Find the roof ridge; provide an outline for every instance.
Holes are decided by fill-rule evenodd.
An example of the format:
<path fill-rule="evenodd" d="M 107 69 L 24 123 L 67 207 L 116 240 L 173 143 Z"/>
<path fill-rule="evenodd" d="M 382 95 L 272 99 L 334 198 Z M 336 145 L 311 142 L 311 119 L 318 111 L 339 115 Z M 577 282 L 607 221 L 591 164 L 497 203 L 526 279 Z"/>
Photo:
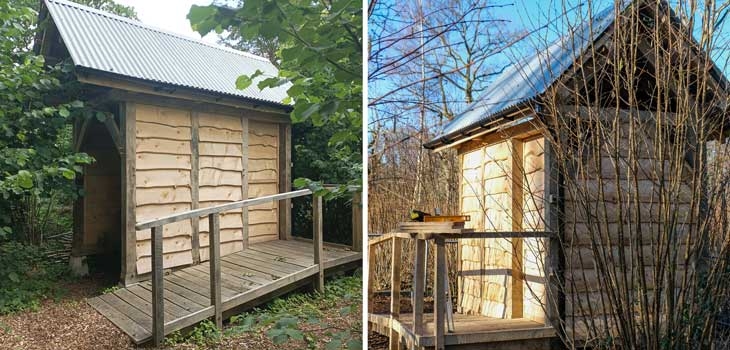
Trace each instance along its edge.
<path fill-rule="evenodd" d="M 266 62 L 271 63 L 267 58 L 247 52 L 242 51 L 227 47 L 206 42 L 202 40 L 185 36 L 181 34 L 146 24 L 138 20 L 135 20 L 97 9 L 68 0 L 44 0 L 44 1 L 72 7 L 85 11 L 106 17 L 110 19 L 116 20 L 148 30 L 153 31 L 180 39 L 203 45 L 223 51 Z"/>

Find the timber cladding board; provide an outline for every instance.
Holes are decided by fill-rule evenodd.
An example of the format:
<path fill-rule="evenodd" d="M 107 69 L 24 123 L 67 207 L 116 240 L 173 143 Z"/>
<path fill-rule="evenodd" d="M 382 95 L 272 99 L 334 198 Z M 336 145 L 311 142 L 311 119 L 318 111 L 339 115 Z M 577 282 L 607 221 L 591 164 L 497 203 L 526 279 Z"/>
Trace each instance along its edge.
<path fill-rule="evenodd" d="M 136 108 L 136 152 L 135 156 L 136 174 L 135 194 L 136 198 L 136 222 L 148 220 L 173 213 L 192 210 L 191 166 L 192 162 L 191 137 L 192 124 L 190 112 L 169 108 L 138 104 Z M 191 264 L 193 262 L 191 250 L 192 226 L 190 219 L 164 226 L 163 235 L 163 263 L 165 268 Z M 137 258 L 136 265 L 138 274 L 151 272 L 150 256 L 151 252 L 150 230 L 137 231 Z"/>
<path fill-rule="evenodd" d="M 661 200 L 662 196 L 667 196 L 667 188 L 662 188 L 661 178 L 674 180 L 668 163 L 659 159 L 660 152 L 655 152 L 654 137 L 651 112 L 641 111 L 634 116 L 647 126 L 637 132 L 639 145 L 633 152 L 629 152 L 629 137 L 622 139 L 618 145 L 603 145 L 599 154 L 591 154 L 598 162 L 589 161 L 580 179 L 573 175 L 573 181 L 566 181 L 564 201 L 563 226 L 565 265 L 565 319 L 569 334 L 573 333 L 579 338 L 586 336 L 586 324 L 595 324 L 599 333 L 603 333 L 607 327 L 603 303 L 609 296 L 601 291 L 606 289 L 607 282 L 624 289 L 623 280 L 633 281 L 641 277 L 647 284 L 642 294 L 651 299 L 656 291 L 655 260 L 659 237 L 665 234 L 671 234 L 676 242 L 686 242 L 689 230 L 694 224 L 689 204 L 692 194 L 690 187 L 681 181 L 673 181 L 678 184 L 669 196 L 670 200 Z M 608 109 L 597 111 L 607 118 L 618 118 L 620 129 L 625 129 L 629 112 Z M 680 286 L 683 274 L 693 272 L 682 264 L 678 264 L 675 276 L 663 275 L 662 287 L 666 286 L 667 280 L 675 279 L 675 284 Z M 599 266 L 614 271 L 616 278 L 610 281 L 598 270 Z M 665 224 L 668 212 L 676 223 L 673 232 L 669 232 Z M 677 255 L 682 256 L 687 253 L 687 245 L 679 244 Z M 566 112 L 584 115 L 589 112 L 586 108 Z M 685 166 L 680 175 L 686 177 L 691 169 Z M 629 164 L 636 166 L 638 171 L 631 171 Z"/>
<path fill-rule="evenodd" d="M 265 123 L 249 120 L 248 149 L 248 177 L 249 181 L 248 188 L 248 197 L 252 198 L 279 193 L 279 149 L 280 141 L 279 124 Z M 278 239 L 279 235 L 278 220 L 279 216 L 278 209 L 278 202 L 249 207 L 249 239 L 252 243 L 270 240 Z"/>
<path fill-rule="evenodd" d="M 228 202 L 239 201 L 244 199 L 241 173 L 243 169 L 243 142 L 241 118 L 230 116 L 208 113 L 199 113 L 198 117 L 199 127 L 198 131 L 199 137 L 200 166 L 198 179 L 199 187 L 198 200 L 200 209 Z M 243 222 L 240 209 L 221 213 L 219 222 L 220 230 L 221 255 L 226 255 L 243 249 Z M 200 261 L 205 261 L 209 259 L 209 221 L 207 217 L 201 217 L 198 224 L 200 253 Z"/>
<path fill-rule="evenodd" d="M 524 141 L 504 141 L 494 143 L 462 153 L 461 208 L 461 215 L 471 215 L 472 221 L 467 223 L 468 227 L 486 231 L 543 230 L 542 216 L 544 189 L 543 139 L 531 137 Z M 544 244 L 541 239 L 529 238 L 518 244 L 510 239 L 469 239 L 459 240 L 460 261 L 460 311 L 466 314 L 477 314 L 500 318 L 522 316 L 541 323 L 545 317 L 539 302 L 544 298 L 543 263 Z M 530 278 L 513 287 L 512 264 Z M 521 188 L 519 200 L 513 201 L 513 192 Z M 516 209 L 521 215 L 514 215 Z M 515 202 L 520 207 L 514 208 Z M 520 249 L 520 254 L 513 250 Z M 519 261 L 513 261 L 516 256 Z"/>
<path fill-rule="evenodd" d="M 200 112 L 137 103 L 135 112 L 134 145 L 135 182 L 134 187 L 135 200 L 134 211 L 137 222 L 176 213 L 257 197 L 279 193 L 279 124 L 255 121 L 259 112 L 237 116 Z M 248 213 L 243 214 L 241 209 L 220 213 L 221 255 L 240 251 L 248 239 L 253 243 L 278 239 L 278 203 L 266 203 L 248 208 Z M 204 217 L 197 220 L 186 220 L 165 225 L 163 231 L 164 268 L 170 268 L 208 259 L 208 219 Z M 150 273 L 150 230 L 136 231 L 136 274 Z M 193 242 L 193 233 L 197 234 L 198 240 Z"/>

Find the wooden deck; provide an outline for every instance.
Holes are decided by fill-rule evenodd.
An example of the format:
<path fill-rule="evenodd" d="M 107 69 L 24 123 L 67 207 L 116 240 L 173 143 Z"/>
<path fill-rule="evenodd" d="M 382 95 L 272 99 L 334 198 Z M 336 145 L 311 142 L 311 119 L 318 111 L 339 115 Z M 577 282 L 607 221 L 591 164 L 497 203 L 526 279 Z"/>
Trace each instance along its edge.
<path fill-rule="evenodd" d="M 221 257 L 221 282 L 222 308 L 223 312 L 241 307 L 251 307 L 263 303 L 283 292 L 309 282 L 320 270 L 314 263 L 314 251 L 312 242 L 296 240 L 278 240 L 249 245 L 248 249 Z M 165 320 L 164 331 L 165 335 L 187 327 L 214 316 L 214 309 L 210 297 L 209 264 L 206 262 L 178 270 L 164 276 L 164 314 Z M 138 344 L 152 340 L 152 303 L 151 282 L 147 281 L 88 299 L 88 303 L 132 338 Z M 363 258 L 361 253 L 325 245 L 323 264 L 325 272 L 356 265 Z"/>
<path fill-rule="evenodd" d="M 444 334 L 444 342 L 446 346 L 452 348 L 461 346 L 466 347 L 471 346 L 476 348 L 485 347 L 490 344 L 493 348 L 496 344 L 520 340 L 525 349 L 530 348 L 525 341 L 534 340 L 538 343 L 546 341 L 555 336 L 554 328 L 546 326 L 542 323 L 523 318 L 507 319 L 502 319 L 476 315 L 454 314 L 454 332 Z M 368 314 L 370 329 L 389 337 L 392 329 L 400 338 L 400 344 L 405 344 L 408 349 L 418 349 L 422 347 L 435 347 L 433 314 L 424 314 L 424 333 L 416 336 L 413 332 L 413 314 L 408 314 L 402 314 L 395 320 L 388 315 L 380 314 Z"/>

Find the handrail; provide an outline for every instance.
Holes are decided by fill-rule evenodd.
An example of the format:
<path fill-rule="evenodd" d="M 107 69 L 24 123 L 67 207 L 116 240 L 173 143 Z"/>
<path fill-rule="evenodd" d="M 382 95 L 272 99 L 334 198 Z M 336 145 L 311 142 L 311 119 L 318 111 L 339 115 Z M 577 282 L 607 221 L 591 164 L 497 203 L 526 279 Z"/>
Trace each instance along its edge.
<path fill-rule="evenodd" d="M 548 238 L 552 236 L 553 232 L 543 231 L 493 231 L 477 232 L 472 231 L 468 232 L 458 233 L 447 232 L 449 233 L 429 232 L 390 232 L 368 240 L 368 245 L 373 246 L 395 238 L 422 240 L 431 240 L 440 239 L 449 240 L 472 239 L 503 238 Z"/>
<path fill-rule="evenodd" d="M 140 222 L 135 225 L 136 230 L 142 230 L 149 229 L 156 226 L 172 223 L 196 217 L 207 216 L 211 214 L 262 204 L 270 202 L 306 196 L 313 193 L 308 189 L 293 191 L 238 201 L 209 207 L 191 210 L 181 213 L 165 216 L 151 220 Z"/>
<path fill-rule="evenodd" d="M 255 205 L 311 195 L 313 195 L 312 209 L 313 213 L 313 264 L 318 270 L 315 282 L 316 289 L 320 292 L 324 293 L 323 206 L 322 196 L 314 196 L 312 191 L 307 189 L 293 191 L 238 201 L 215 206 L 191 210 L 181 213 L 169 215 L 152 220 L 141 222 L 135 225 L 136 230 L 151 229 L 152 273 L 152 336 L 155 346 L 160 346 L 164 337 L 164 289 L 163 256 L 163 233 L 164 225 L 197 217 L 208 216 L 209 232 L 210 296 L 211 307 L 214 311 L 214 316 L 217 327 L 222 328 L 221 270 L 220 265 L 220 214 L 223 212 Z M 352 210 L 353 218 L 353 249 L 360 252 L 362 248 L 360 242 L 362 234 L 360 225 L 361 201 L 359 191 L 355 191 Z"/>
<path fill-rule="evenodd" d="M 434 298 L 434 321 L 433 334 L 435 341 L 435 349 L 444 349 L 446 303 L 451 302 L 446 299 L 446 254 L 445 245 L 447 240 L 475 239 L 516 238 L 550 238 L 554 236 L 554 232 L 544 231 L 505 231 L 479 232 L 469 231 L 461 233 L 454 233 L 452 229 L 450 232 L 441 233 L 437 232 L 391 232 L 368 240 L 370 258 L 368 266 L 371 287 L 374 279 L 375 246 L 389 242 L 392 246 L 391 259 L 391 272 L 390 313 L 391 319 L 396 319 L 400 316 L 401 250 L 402 240 L 415 240 L 415 250 L 413 278 L 413 291 L 414 295 L 412 333 L 417 337 L 423 334 L 425 330 L 423 313 L 424 309 L 422 297 L 425 289 L 425 282 L 426 257 L 425 253 L 427 241 L 434 241 L 435 247 L 434 255 L 435 265 L 433 282 Z M 391 349 L 396 348 L 399 341 L 395 330 L 391 326 L 390 343 Z M 367 291 L 372 296 L 372 290 Z"/>

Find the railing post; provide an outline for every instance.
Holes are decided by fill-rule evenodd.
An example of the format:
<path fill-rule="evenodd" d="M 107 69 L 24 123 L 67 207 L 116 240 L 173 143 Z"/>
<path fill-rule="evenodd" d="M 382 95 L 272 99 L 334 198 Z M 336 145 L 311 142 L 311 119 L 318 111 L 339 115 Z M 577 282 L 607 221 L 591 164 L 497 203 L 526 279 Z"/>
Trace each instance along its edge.
<path fill-rule="evenodd" d="M 154 345 L 158 347 L 162 344 L 164 337 L 164 296 L 163 253 L 163 226 L 156 226 L 151 228 L 152 246 L 151 244 L 152 284 L 152 333 Z"/>
<path fill-rule="evenodd" d="M 424 278 L 425 264 L 425 256 L 426 240 L 416 239 L 415 242 L 415 262 L 413 276 L 413 317 L 413 331 L 415 335 L 420 335 L 423 330 L 423 313 L 424 299 L 423 301 L 425 282 Z"/>
<path fill-rule="evenodd" d="M 400 277 L 402 263 L 401 258 L 402 252 L 401 245 L 402 241 L 400 238 L 393 236 L 392 239 L 391 266 L 391 303 L 390 307 L 391 319 L 395 320 L 399 318 L 400 313 L 401 275 Z M 394 327 L 390 326 L 389 347 L 390 350 L 399 350 L 400 346 L 400 338 Z"/>
<path fill-rule="evenodd" d="M 220 249 L 220 220 L 219 213 L 213 213 L 208 216 L 209 224 L 209 246 L 210 282 L 210 297 L 211 305 L 214 306 L 215 322 L 216 326 L 220 329 L 222 328 L 221 288 Z"/>
<path fill-rule="evenodd" d="M 445 283 L 444 283 L 446 275 L 445 242 L 443 238 L 436 238 L 435 243 L 436 247 L 435 252 L 435 265 L 434 288 L 434 324 L 435 350 L 441 350 L 445 349 L 444 337 L 445 331 L 445 320 L 446 302 L 451 302 L 446 300 Z"/>
<path fill-rule="evenodd" d="M 318 292 L 323 293 L 324 291 L 324 267 L 323 244 L 323 204 L 322 197 L 313 194 L 313 235 L 314 257 L 314 264 L 318 266 L 318 271 L 315 284 L 315 287 Z"/>
<path fill-rule="evenodd" d="M 375 283 L 376 263 L 376 253 L 375 249 L 377 244 L 367 244 L 369 257 L 368 262 L 368 300 L 374 300 L 374 287 Z M 374 303 L 370 302 L 368 304 L 368 312 L 373 314 L 374 310 Z"/>
<path fill-rule="evenodd" d="M 352 247 L 353 251 L 358 252 L 362 252 L 363 248 L 362 241 L 363 236 L 362 223 L 362 194 L 359 190 L 353 194 L 352 207 Z"/>

